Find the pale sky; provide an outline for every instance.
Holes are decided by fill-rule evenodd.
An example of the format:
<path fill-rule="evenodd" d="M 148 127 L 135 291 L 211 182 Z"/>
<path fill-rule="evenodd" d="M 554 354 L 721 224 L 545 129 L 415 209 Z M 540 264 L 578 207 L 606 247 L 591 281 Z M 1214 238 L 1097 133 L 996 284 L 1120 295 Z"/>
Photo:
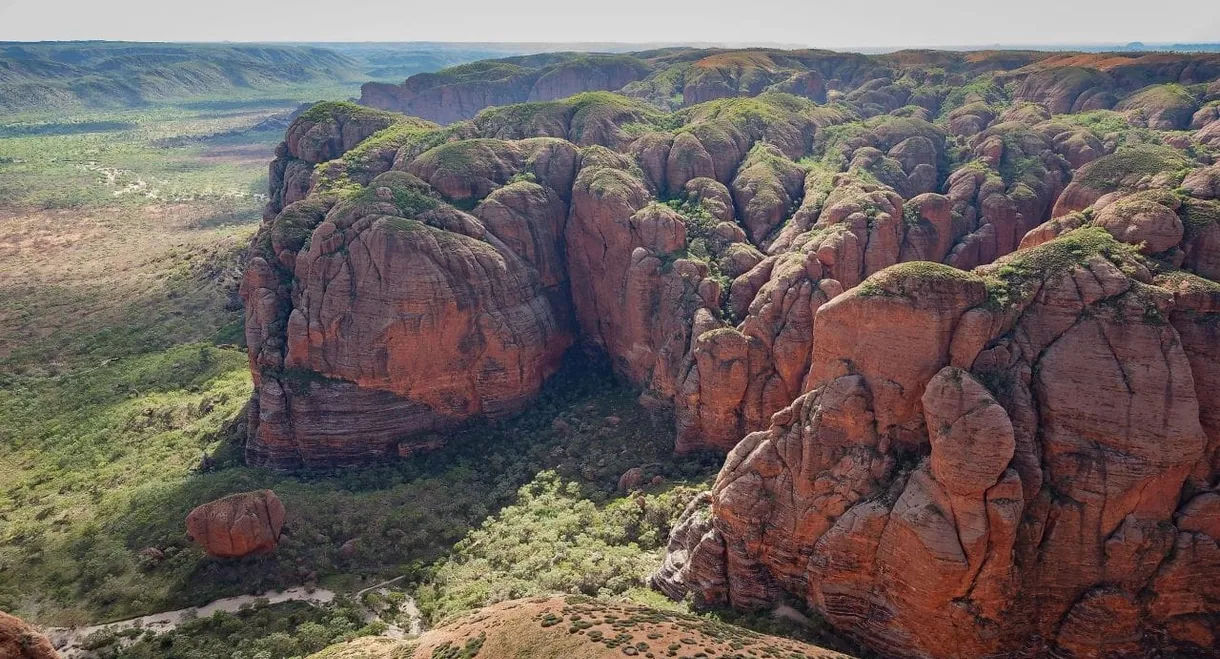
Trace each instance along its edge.
<path fill-rule="evenodd" d="M 88 39 L 159 41 L 420 41 L 631 42 L 764 42 L 801 44 L 830 48 L 922 46 L 1034 45 L 1145 42 L 1220 42 L 1220 1 L 1152 2 L 1145 0 L 1027 0 L 1000 3 L 983 0 L 912 1 L 908 0 L 465 0 L 291 0 L 0 0 L 0 40 L 55 40 Z"/>

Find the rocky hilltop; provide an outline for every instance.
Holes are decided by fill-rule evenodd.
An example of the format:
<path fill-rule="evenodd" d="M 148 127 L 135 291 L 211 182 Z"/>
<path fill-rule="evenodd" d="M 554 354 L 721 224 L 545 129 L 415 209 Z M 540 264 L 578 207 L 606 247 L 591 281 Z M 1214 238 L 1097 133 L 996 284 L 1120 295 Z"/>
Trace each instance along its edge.
<path fill-rule="evenodd" d="M 847 655 L 804 643 L 758 633 L 716 621 L 627 603 L 601 600 L 582 596 L 554 596 L 502 602 L 455 620 L 422 635 L 417 641 L 400 641 L 377 637 L 363 638 L 330 647 L 308 659 L 369 659 L 455 657 L 476 657 L 532 659 L 545 657 L 568 656 L 589 659 L 617 659 L 625 656 L 677 658 L 755 656 L 795 659 L 847 659 Z"/>
<path fill-rule="evenodd" d="M 672 596 L 751 609 L 794 598 L 889 657 L 1136 656 L 1152 651 L 1214 653 L 1220 621 L 1220 399 L 1220 172 L 1214 158 L 1220 146 L 1220 60 L 1213 56 L 1010 53 L 905 53 L 874 57 L 826 54 L 807 87 L 755 83 L 744 65 L 728 93 L 693 91 L 700 61 L 775 61 L 764 50 L 701 54 L 681 76 L 683 100 L 595 92 L 486 109 L 449 125 L 350 104 L 320 104 L 296 119 L 271 166 L 271 199 L 243 281 L 250 362 L 257 389 L 251 409 L 247 461 L 277 468 L 315 467 L 391 458 L 438 447 L 438 429 L 523 410 L 572 346 L 603 355 L 646 404 L 672 410 L 678 452 L 712 448 L 729 454 L 715 487 L 684 515 L 654 585 Z M 623 75 L 647 81 L 658 71 L 621 62 Z M 645 63 L 681 52 L 630 55 Z"/>

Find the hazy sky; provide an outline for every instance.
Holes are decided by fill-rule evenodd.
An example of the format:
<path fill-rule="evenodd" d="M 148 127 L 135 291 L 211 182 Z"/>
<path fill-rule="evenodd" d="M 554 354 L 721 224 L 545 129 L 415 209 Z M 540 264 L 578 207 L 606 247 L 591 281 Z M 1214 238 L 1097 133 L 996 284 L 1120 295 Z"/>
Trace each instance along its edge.
<path fill-rule="evenodd" d="M 51 40 L 84 39 L 188 41 L 472 41 L 759 42 L 796 43 L 829 48 L 884 46 L 1158 42 L 1220 41 L 1220 2 L 1205 0 L 1186 2 L 1149 2 L 1145 0 L 1029 0 L 999 3 L 982 0 L 915 1 L 909 0 L 561 0 L 294 0 L 287 2 L 259 0 L 0 0 L 0 40 Z"/>

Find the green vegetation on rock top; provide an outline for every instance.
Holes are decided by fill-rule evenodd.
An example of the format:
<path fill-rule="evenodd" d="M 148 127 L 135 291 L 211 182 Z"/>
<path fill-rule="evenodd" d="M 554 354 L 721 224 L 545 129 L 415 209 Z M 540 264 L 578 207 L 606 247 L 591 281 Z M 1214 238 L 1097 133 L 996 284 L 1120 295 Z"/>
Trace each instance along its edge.
<path fill-rule="evenodd" d="M 1211 280 L 1183 270 L 1175 269 L 1157 275 L 1153 283 L 1157 285 L 1175 292 L 1186 292 L 1220 296 L 1220 283 Z"/>
<path fill-rule="evenodd" d="M 979 76 L 964 85 L 953 87 L 941 105 L 940 117 L 947 117 L 952 111 L 967 105 L 977 103 L 981 104 L 992 112 L 1002 109 L 1009 101 L 1008 95 L 1000 80 L 993 74 L 988 73 Z"/>
<path fill-rule="evenodd" d="M 1149 106 L 1153 108 L 1162 108 L 1174 106 L 1192 106 L 1198 102 L 1197 95 L 1188 87 L 1175 83 L 1150 85 L 1139 90 L 1124 100 L 1123 106 L 1134 107 L 1142 107 Z"/>
<path fill-rule="evenodd" d="M 877 272 L 859 285 L 856 290 L 857 295 L 864 297 L 881 296 L 909 296 L 908 284 L 914 285 L 911 290 L 918 290 L 920 285 L 932 282 L 982 282 L 981 278 L 974 273 L 943 264 L 926 261 L 912 261 L 894 265 Z"/>
<path fill-rule="evenodd" d="M 331 120 L 380 120 L 395 123 L 408 120 L 403 115 L 358 105 L 349 101 L 323 101 L 313 105 L 298 117 L 298 121 L 316 123 Z M 430 125 L 430 123 L 416 118 L 410 118 L 410 122 L 415 126 Z"/>
<path fill-rule="evenodd" d="M 483 60 L 446 68 L 434 73 L 424 73 L 412 77 L 412 82 L 416 84 L 418 88 L 425 88 L 439 86 L 445 84 L 454 84 L 503 80 L 525 73 L 528 69 L 504 60 Z"/>
<path fill-rule="evenodd" d="M 1182 197 L 1180 205 L 1177 212 L 1183 223 L 1186 241 L 1193 239 L 1210 226 L 1220 224 L 1220 200 L 1201 200 L 1190 197 Z"/>
<path fill-rule="evenodd" d="M 1102 190 L 1111 190 L 1138 182 L 1141 177 L 1150 177 L 1160 174 L 1181 174 L 1189 165 L 1187 158 L 1179 151 L 1170 147 L 1146 144 L 1140 144 L 1121 148 L 1113 154 L 1106 155 L 1084 166 L 1078 171 L 1074 181 L 1089 187 Z"/>
<path fill-rule="evenodd" d="M 818 106 L 811 101 L 793 95 L 774 92 L 769 92 L 755 97 L 731 97 L 711 101 L 690 107 L 677 113 L 684 123 L 691 124 L 709 123 L 716 120 L 722 120 L 736 126 L 753 126 L 762 127 L 770 124 L 790 121 L 794 115 L 813 111 Z"/>
<path fill-rule="evenodd" d="M 1086 264 L 1091 258 L 1099 256 L 1111 261 L 1126 272 L 1138 258 L 1138 251 L 1136 247 L 1117 241 L 1108 231 L 1097 227 L 1086 227 L 1070 231 L 1050 241 L 1036 247 L 1020 250 L 1000 259 L 993 264 L 980 269 L 988 288 L 988 305 L 993 308 L 1005 308 L 1022 300 L 1034 287 L 1051 278 Z"/>

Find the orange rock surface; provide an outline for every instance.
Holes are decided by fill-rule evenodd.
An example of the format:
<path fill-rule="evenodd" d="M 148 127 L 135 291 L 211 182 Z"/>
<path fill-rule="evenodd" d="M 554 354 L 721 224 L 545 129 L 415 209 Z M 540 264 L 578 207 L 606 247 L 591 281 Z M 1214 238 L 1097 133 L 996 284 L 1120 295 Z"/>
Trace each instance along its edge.
<path fill-rule="evenodd" d="M 187 534 L 204 548 L 210 555 L 223 558 L 234 558 L 275 551 L 286 516 L 284 506 L 272 491 L 268 490 L 235 494 L 202 505 L 190 511 L 186 520 Z"/>
<path fill-rule="evenodd" d="M 21 619 L 0 611 L 0 659 L 59 659 L 60 655 L 55 650 L 47 638 Z"/>
<path fill-rule="evenodd" d="M 873 57 L 826 52 L 683 52 L 594 62 L 583 79 L 560 54 L 531 66 L 499 64 L 411 80 L 397 90 L 367 86 L 364 100 L 445 109 L 444 128 L 405 118 L 360 142 L 384 117 L 343 109 L 295 123 L 273 166 L 271 200 L 243 282 L 250 363 L 257 387 L 246 454 L 249 463 L 286 469 L 386 460 L 439 448 L 444 430 L 475 417 L 503 417 L 525 409 L 571 348 L 601 357 L 646 403 L 673 411 L 677 451 L 720 450 L 729 454 L 713 488 L 682 515 L 654 584 L 670 596 L 752 609 L 793 598 L 886 657 L 1048 656 L 1089 657 L 1211 652 L 1220 643 L 1216 503 L 1220 469 L 1220 213 L 1208 111 L 1219 61 L 1211 55 L 1166 55 L 907 52 Z M 596 94 L 474 112 L 509 97 L 541 98 L 615 84 L 631 96 Z M 996 84 L 958 99 L 945 92 L 987 73 Z M 653 75 L 681 56 L 682 80 Z M 1064 113 L 1121 107 L 1121 113 L 1065 118 Z M 1135 127 L 1132 134 L 1108 132 L 1115 117 Z"/>
<path fill-rule="evenodd" d="M 692 507 L 671 540 L 671 553 L 655 582 L 672 596 L 692 592 L 705 601 L 757 608 L 787 592 L 879 651 L 898 656 L 970 657 L 1056 648 L 1073 656 L 1110 656 L 1168 645 L 1188 652 L 1214 647 L 1216 578 L 1213 486 L 1217 479 L 1214 396 L 1205 384 L 1213 379 L 1214 325 L 1220 292 L 1172 292 L 1134 279 L 1140 270 L 1099 227 L 1071 233 L 968 274 L 896 265 L 820 308 L 806 393 L 734 448 L 702 508 Z M 998 275 L 1014 295 L 999 305 L 987 301 L 982 282 Z"/>

